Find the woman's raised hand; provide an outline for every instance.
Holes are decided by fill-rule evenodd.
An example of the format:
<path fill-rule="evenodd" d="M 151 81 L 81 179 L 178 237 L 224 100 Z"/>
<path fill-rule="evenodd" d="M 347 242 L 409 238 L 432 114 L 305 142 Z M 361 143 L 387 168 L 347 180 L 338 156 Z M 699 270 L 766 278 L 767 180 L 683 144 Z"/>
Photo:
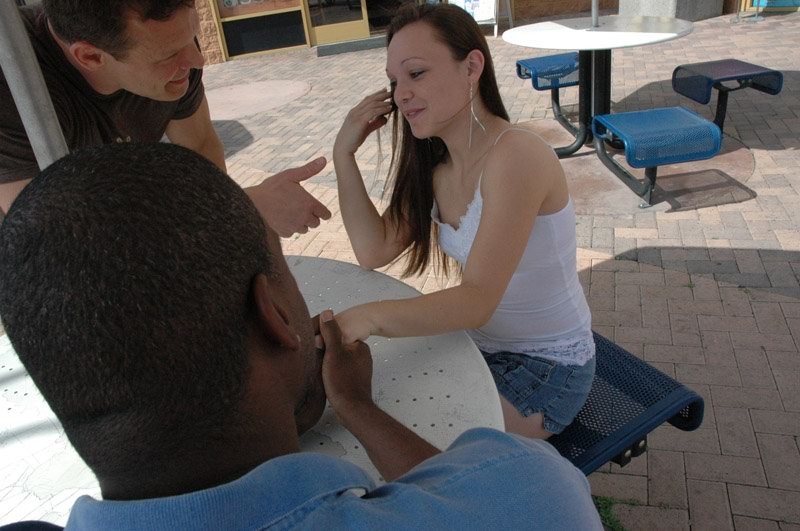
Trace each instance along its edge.
<path fill-rule="evenodd" d="M 392 110 L 390 90 L 382 89 L 367 96 L 357 105 L 349 111 L 337 135 L 334 145 L 334 154 L 345 154 L 354 155 L 369 134 L 378 129 L 387 123 L 387 116 Z"/>

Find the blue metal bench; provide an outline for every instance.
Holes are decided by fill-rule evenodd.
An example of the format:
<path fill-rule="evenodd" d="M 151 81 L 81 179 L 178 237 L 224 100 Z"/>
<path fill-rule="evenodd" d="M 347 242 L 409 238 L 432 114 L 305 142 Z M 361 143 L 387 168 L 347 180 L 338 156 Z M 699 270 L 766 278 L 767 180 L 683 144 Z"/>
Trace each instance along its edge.
<path fill-rule="evenodd" d="M 645 451 L 647 434 L 663 423 L 668 422 L 681 430 L 690 431 L 699 427 L 703 421 L 704 400 L 693 391 L 595 332 L 596 356 L 596 372 L 592 388 L 585 404 L 573 422 L 561 433 L 548 439 L 560 452 L 587 475 L 611 460 L 622 466 Z"/>
<path fill-rule="evenodd" d="M 516 64 L 517 74 L 521 79 L 531 79 L 533 88 L 540 91 L 556 89 L 564 87 L 574 86 L 578 85 L 578 72 L 579 60 L 577 51 L 568 53 L 518 60 Z"/>
<path fill-rule="evenodd" d="M 708 104 L 710 100 L 712 89 L 718 89 L 717 106 L 714 121 L 722 131 L 727 110 L 728 93 L 745 88 L 751 88 L 768 94 L 775 95 L 781 91 L 783 83 L 783 74 L 778 71 L 735 59 L 726 59 L 714 61 L 681 65 L 675 68 L 672 77 L 672 86 L 675 91 L 701 104 Z"/>
<path fill-rule="evenodd" d="M 22 522 L 17 522 L 0 526 L 0 531 L 60 531 L 64 529 L 63 527 L 44 521 L 20 521 Z"/>
<path fill-rule="evenodd" d="M 592 122 L 592 129 L 597 153 L 603 163 L 625 182 L 634 192 L 646 201 L 639 206 L 650 206 L 656 179 L 658 166 L 711 158 L 718 153 L 721 147 L 721 130 L 717 125 L 682 107 L 670 107 L 595 116 Z M 606 150 L 606 141 L 618 141 L 623 142 L 627 163 L 634 168 L 645 168 L 645 179 L 642 183 L 628 171 L 611 158 Z"/>
<path fill-rule="evenodd" d="M 582 146 L 586 139 L 586 131 L 581 131 L 565 117 L 560 105 L 559 89 L 579 85 L 580 63 L 578 51 L 560 54 L 519 60 L 516 63 L 516 72 L 518 77 L 522 79 L 531 79 L 533 88 L 538 91 L 550 90 L 551 96 L 551 103 L 555 119 L 576 138 L 576 142 L 569 146 L 554 149 L 559 157 L 570 155 Z M 585 66 L 590 67 L 588 61 Z"/>

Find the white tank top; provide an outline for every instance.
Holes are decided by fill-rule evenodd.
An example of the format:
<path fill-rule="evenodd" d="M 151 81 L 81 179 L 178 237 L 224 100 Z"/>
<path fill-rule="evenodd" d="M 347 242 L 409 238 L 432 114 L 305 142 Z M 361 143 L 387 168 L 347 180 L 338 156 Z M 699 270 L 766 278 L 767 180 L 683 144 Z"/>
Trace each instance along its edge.
<path fill-rule="evenodd" d="M 577 275 L 575 214 L 571 197 L 563 209 L 553 214 L 537 216 L 522 257 L 496 310 L 487 323 L 480 328 L 467 331 L 481 351 L 490 352 L 505 351 L 528 354 L 552 359 L 561 363 L 582 365 L 594 355 L 594 344 L 591 331 L 591 315 Z M 438 207 L 435 199 L 431 215 L 439 230 L 439 247 L 464 268 L 480 223 L 483 203 L 479 179 L 473 199 L 460 221 L 458 229 L 440 221 Z"/>

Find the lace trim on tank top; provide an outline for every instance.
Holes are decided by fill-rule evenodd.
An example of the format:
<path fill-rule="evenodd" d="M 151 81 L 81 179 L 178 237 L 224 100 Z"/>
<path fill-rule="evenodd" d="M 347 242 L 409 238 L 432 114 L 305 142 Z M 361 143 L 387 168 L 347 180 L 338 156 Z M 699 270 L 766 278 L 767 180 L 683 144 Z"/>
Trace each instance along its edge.
<path fill-rule="evenodd" d="M 432 218 L 439 228 L 439 242 L 443 249 L 463 267 L 465 264 L 480 223 L 483 202 L 480 190 L 482 174 L 478 180 L 474 195 L 465 212 L 459 219 L 458 229 L 445 222 L 440 221 L 438 206 L 435 199 L 431 213 Z"/>
<path fill-rule="evenodd" d="M 480 189 L 484 170 L 482 170 L 478 178 L 472 200 L 467 206 L 465 213 L 460 217 L 457 228 L 440 220 L 438 204 L 434 198 L 431 214 L 432 219 L 440 229 L 440 246 L 443 239 L 447 242 L 442 248 L 464 267 L 480 223 L 483 201 Z M 535 134 L 533 132 L 523 128 L 515 127 L 509 127 L 500 133 L 495 140 L 492 147 L 496 146 L 506 132 L 514 130 Z M 453 248 L 451 244 L 457 244 L 459 248 Z"/>
<path fill-rule="evenodd" d="M 590 329 L 589 331 L 561 341 L 543 342 L 537 342 L 529 341 L 512 343 L 489 341 L 482 338 L 477 338 L 467 330 L 468 333 L 481 351 L 486 353 L 509 352 L 548 359 L 563 365 L 575 365 L 582 366 L 595 356 L 595 342 Z"/>

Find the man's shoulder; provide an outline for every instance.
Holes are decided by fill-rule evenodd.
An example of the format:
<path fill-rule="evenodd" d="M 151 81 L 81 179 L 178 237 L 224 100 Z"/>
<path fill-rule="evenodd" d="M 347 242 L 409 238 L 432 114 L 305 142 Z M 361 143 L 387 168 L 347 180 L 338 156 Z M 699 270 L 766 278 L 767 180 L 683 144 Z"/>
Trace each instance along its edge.
<path fill-rule="evenodd" d="M 583 476 L 573 465 L 559 454 L 551 444 L 539 439 L 531 439 L 488 428 L 475 428 L 462 433 L 444 452 L 420 465 L 436 466 L 443 464 L 451 470 L 455 464 L 464 472 L 475 469 L 470 473 L 489 474 L 496 470 L 514 469 L 523 474 L 530 467 L 537 468 L 545 466 L 555 471 L 562 470 L 565 474 Z"/>
<path fill-rule="evenodd" d="M 411 521 L 415 518 L 423 518 L 425 527 L 431 529 L 523 529 L 600 529 L 600 522 L 591 499 L 589 485 L 584 475 L 545 441 L 525 438 L 486 428 L 477 428 L 463 433 L 443 452 L 425 461 L 397 480 L 369 493 L 369 499 L 382 502 L 380 507 L 401 521 Z"/>
<path fill-rule="evenodd" d="M 41 5 L 36 5 L 32 6 L 24 6 L 20 8 L 20 14 L 24 25 L 35 49 L 45 37 L 49 38 L 49 32 L 47 26 L 47 18 Z"/>
<path fill-rule="evenodd" d="M 553 446 L 541 439 L 533 439 L 489 428 L 473 428 L 463 433 L 448 447 L 447 452 L 461 451 L 462 449 L 474 452 L 480 452 L 484 447 L 491 446 L 496 450 L 490 454 L 495 456 L 507 453 L 514 455 L 518 454 L 533 455 L 556 460 L 560 462 L 568 463 L 557 451 Z M 483 457 L 489 457 L 485 453 Z"/>
<path fill-rule="evenodd" d="M 228 529 L 249 527 L 292 529 L 343 529 L 356 527 L 366 529 L 600 529 L 600 522 L 589 495 L 588 485 L 583 475 L 561 458 L 549 444 L 485 429 L 475 429 L 464 433 L 444 452 L 427 460 L 399 479 L 376 488 L 365 472 L 353 464 L 332 456 L 309 452 L 289 454 L 271 459 L 237 480 L 208 490 L 154 500 L 111 503 L 84 497 L 74 505 L 67 528 L 106 529 L 110 521 L 120 530 L 128 524 L 157 529 L 198 527 Z"/>
<path fill-rule="evenodd" d="M 27 6 L 21 6 L 19 9 L 20 14 L 29 32 L 37 21 L 43 20 L 44 14 L 44 10 L 42 5 L 38 4 L 37 5 Z"/>

